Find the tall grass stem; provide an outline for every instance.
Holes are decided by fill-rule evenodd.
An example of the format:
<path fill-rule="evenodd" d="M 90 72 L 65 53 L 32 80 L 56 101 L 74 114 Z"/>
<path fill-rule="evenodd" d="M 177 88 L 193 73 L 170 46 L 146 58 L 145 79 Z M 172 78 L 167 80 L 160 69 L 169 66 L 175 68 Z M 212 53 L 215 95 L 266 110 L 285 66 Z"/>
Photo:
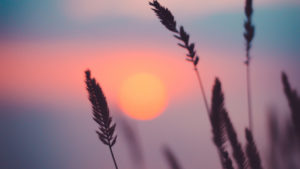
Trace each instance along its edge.
<path fill-rule="evenodd" d="M 118 164 L 117 166 L 116 160 L 114 154 L 112 150 L 112 148 L 113 147 L 109 146 L 110 151 L 114 164 L 116 169 L 118 169 Z"/>
<path fill-rule="evenodd" d="M 248 115 L 249 117 L 248 116 L 249 122 L 249 128 L 253 133 L 253 121 L 252 106 L 251 88 L 251 83 L 250 70 L 250 66 L 248 63 L 246 66 L 246 76 L 247 80 L 246 78 L 247 88 L 247 97 L 248 111 Z"/>
<path fill-rule="evenodd" d="M 196 66 L 194 68 L 197 78 L 201 91 L 205 105 L 208 115 L 210 116 L 210 111 L 207 99 L 204 88 L 204 86 L 201 79 L 200 73 Z"/>

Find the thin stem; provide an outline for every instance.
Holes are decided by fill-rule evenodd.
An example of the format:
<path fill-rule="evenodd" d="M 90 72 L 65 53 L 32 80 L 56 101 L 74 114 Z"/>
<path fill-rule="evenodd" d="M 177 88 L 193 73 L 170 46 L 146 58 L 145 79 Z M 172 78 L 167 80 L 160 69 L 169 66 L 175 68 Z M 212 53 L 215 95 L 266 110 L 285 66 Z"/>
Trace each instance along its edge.
<path fill-rule="evenodd" d="M 246 78 L 247 88 L 247 95 L 248 109 L 249 123 L 249 127 L 250 131 L 254 132 L 253 131 L 253 127 L 252 112 L 252 107 L 251 92 L 251 88 L 250 73 L 250 68 L 249 61 L 246 65 L 246 76 L 247 80 Z"/>
<path fill-rule="evenodd" d="M 207 99 L 204 88 L 200 75 L 200 74 L 196 66 L 195 65 L 194 69 L 198 80 L 201 91 L 205 105 L 207 112 L 210 118 L 210 110 L 209 108 Z"/>
<path fill-rule="evenodd" d="M 114 154 L 112 150 L 112 148 L 113 147 L 109 146 L 110 152 L 113 159 L 114 164 L 116 169 L 118 169 L 118 168 L 115 158 Z"/>

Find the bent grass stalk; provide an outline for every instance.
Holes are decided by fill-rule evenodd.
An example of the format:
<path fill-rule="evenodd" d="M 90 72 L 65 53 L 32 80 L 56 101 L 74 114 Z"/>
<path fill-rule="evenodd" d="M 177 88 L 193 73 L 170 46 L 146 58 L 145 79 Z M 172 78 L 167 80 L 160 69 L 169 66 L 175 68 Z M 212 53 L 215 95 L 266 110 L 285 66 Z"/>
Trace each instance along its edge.
<path fill-rule="evenodd" d="M 207 98 L 205 93 L 204 86 L 202 82 L 199 70 L 197 69 L 197 65 L 199 61 L 199 56 L 197 56 L 195 49 L 195 44 L 189 42 L 189 38 L 190 38 L 189 34 L 185 31 L 184 27 L 182 25 L 178 30 L 176 22 L 172 13 L 166 8 L 160 5 L 160 4 L 157 0 L 153 0 L 153 2 L 149 2 L 149 3 L 153 8 L 152 9 L 156 14 L 162 24 L 170 31 L 176 34 L 173 36 L 182 42 L 177 44 L 179 45 L 179 46 L 187 50 L 188 52 L 186 59 L 188 61 L 192 63 L 194 67 L 194 68 L 200 88 L 204 102 L 207 113 L 210 114 L 210 110 L 208 104 Z"/>

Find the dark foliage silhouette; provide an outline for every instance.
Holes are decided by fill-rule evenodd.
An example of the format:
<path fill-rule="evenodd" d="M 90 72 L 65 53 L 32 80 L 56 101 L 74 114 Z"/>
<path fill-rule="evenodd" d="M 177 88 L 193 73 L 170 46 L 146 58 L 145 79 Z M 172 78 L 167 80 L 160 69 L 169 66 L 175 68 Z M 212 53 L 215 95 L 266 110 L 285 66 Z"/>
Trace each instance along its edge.
<path fill-rule="evenodd" d="M 225 149 L 226 136 L 225 129 L 224 117 L 223 115 L 225 111 L 224 104 L 224 97 L 221 86 L 221 83 L 218 78 L 216 78 L 212 94 L 212 103 L 210 116 L 210 120 L 212 128 L 213 137 L 213 141 L 216 146 L 217 147 L 222 166 L 225 169 L 229 169 L 233 168 L 232 163 L 232 161 L 228 154 L 228 153 Z"/>
<path fill-rule="evenodd" d="M 289 83 L 287 75 L 283 72 L 282 73 L 282 82 L 284 87 L 284 91 L 289 104 L 290 109 L 291 113 L 292 120 L 294 127 L 296 133 L 300 140 L 300 98 L 298 95 L 296 90 L 291 89 L 290 83 Z"/>
<path fill-rule="evenodd" d="M 255 143 L 253 138 L 252 133 L 249 129 L 245 129 L 246 138 L 247 142 L 246 148 L 246 152 L 249 163 L 249 165 L 251 168 L 252 169 L 262 169 L 261 160 Z"/>
<path fill-rule="evenodd" d="M 246 0 L 245 9 L 246 20 L 244 24 L 245 31 L 244 33 L 244 37 L 246 41 L 246 59 L 245 63 L 248 65 L 250 63 L 251 57 L 250 59 L 250 54 L 251 44 L 254 37 L 254 35 L 255 29 L 253 24 L 252 23 L 252 17 L 253 11 L 252 2 L 253 4 L 252 0 Z"/>
<path fill-rule="evenodd" d="M 238 140 L 237 135 L 229 117 L 228 113 L 224 107 L 224 98 L 222 90 L 220 81 L 216 79 L 213 89 L 212 103 L 211 110 L 209 108 L 201 78 L 197 66 L 199 59 L 196 53 L 194 43 L 189 43 L 189 34 L 187 34 L 183 26 L 178 29 L 175 19 L 170 10 L 160 5 L 160 4 L 157 0 L 153 0 L 153 2 L 148 3 L 153 7 L 153 10 L 156 14 L 162 24 L 169 30 L 176 34 L 173 36 L 182 41 L 178 45 L 184 48 L 188 51 L 187 60 L 193 63 L 200 87 L 205 104 L 207 112 L 209 116 L 212 127 L 213 141 L 217 148 L 221 162 L 223 168 L 233 168 L 232 161 L 225 147 L 225 143 L 228 139 L 232 148 L 233 156 L 236 162 L 239 169 L 244 169 L 248 168 L 248 162 L 251 167 L 254 166 L 260 166 L 260 160 L 259 155 L 254 142 L 251 131 L 247 130 L 246 134 L 247 142 L 248 140 L 246 153 L 244 152 L 240 143 Z M 246 59 L 245 63 L 247 67 L 246 78 L 247 76 L 248 115 L 249 113 L 249 127 L 252 131 L 252 119 L 251 98 L 250 75 L 250 71 L 249 67 L 250 61 L 250 53 L 251 45 L 254 35 L 254 27 L 252 23 L 252 15 L 253 11 L 252 6 L 252 0 L 246 0 L 245 10 L 246 18 L 244 25 L 245 30 L 244 37 L 246 41 Z M 249 159 L 249 162 L 247 159 L 245 153 Z"/>
<path fill-rule="evenodd" d="M 269 155 L 269 168 L 276 169 L 280 169 L 280 165 L 279 164 L 277 155 L 279 155 L 280 150 L 277 150 L 281 147 L 279 145 L 280 139 L 279 128 L 278 124 L 277 119 L 273 110 L 272 110 L 270 114 L 269 115 L 268 119 L 269 131 L 269 137 L 270 145 L 269 143 L 270 148 Z"/>
<path fill-rule="evenodd" d="M 160 21 L 168 30 L 174 33 L 174 37 L 180 41 L 179 46 L 187 50 L 186 60 L 192 63 L 198 80 L 206 108 L 212 128 L 213 142 L 217 148 L 218 153 L 221 163 L 222 169 L 234 169 L 232 159 L 226 148 L 226 142 L 228 141 L 232 149 L 232 156 L 236 162 L 236 166 L 240 169 L 263 169 L 261 159 L 252 134 L 253 130 L 250 77 L 250 60 L 251 62 L 250 51 L 254 35 L 254 26 L 252 23 L 252 17 L 253 11 L 252 4 L 252 0 L 246 0 L 245 9 L 246 19 L 244 25 L 245 30 L 244 35 L 246 42 L 246 61 L 245 59 L 246 68 L 248 105 L 249 127 L 245 129 L 245 134 L 247 143 L 244 150 L 238 138 L 237 134 L 231 121 L 228 113 L 224 105 L 224 96 L 220 80 L 216 77 L 212 92 L 211 108 L 208 104 L 200 74 L 197 68 L 199 57 L 196 53 L 195 44 L 190 42 L 190 36 L 185 30 L 183 26 L 178 27 L 175 19 L 170 10 L 165 7 L 161 6 L 157 0 L 153 0 L 153 2 L 149 2 Z M 283 158 L 287 162 L 286 167 L 296 169 L 296 165 L 294 165 L 293 160 L 287 160 L 293 158 L 294 155 L 289 155 L 297 146 L 299 149 L 300 129 L 300 99 L 296 91 L 291 88 L 286 74 L 282 72 L 282 82 L 284 87 L 284 91 L 288 101 L 292 116 L 293 125 L 287 125 L 284 135 L 280 134 L 276 122 L 271 121 L 270 126 L 271 145 L 276 153 L 278 148 L 281 154 L 285 154 Z M 90 101 L 93 108 L 94 119 L 100 127 L 97 133 L 101 141 L 109 147 L 116 169 L 118 168 L 112 149 L 113 146 L 116 142 L 117 136 L 114 135 L 116 124 L 112 124 L 112 118 L 110 115 L 106 99 L 100 86 L 91 75 L 89 69 L 86 72 L 86 83 Z M 126 121 L 120 121 L 134 158 L 141 168 L 142 154 L 140 146 L 132 128 Z M 182 168 L 175 155 L 166 145 L 163 149 L 163 153 L 169 165 L 170 169 L 180 169 Z M 275 152 L 273 153 L 270 161 L 276 162 Z M 276 165 L 272 165 L 273 169 L 281 169 Z M 295 135 L 299 136 L 297 139 Z M 279 138 L 284 137 L 284 139 Z"/>
<path fill-rule="evenodd" d="M 300 169 L 300 165 L 299 161 L 300 157 L 300 147 L 299 126 L 300 122 L 299 113 L 299 108 L 300 100 L 296 90 L 292 89 L 289 82 L 286 73 L 282 72 L 281 78 L 283 86 L 283 90 L 286 96 L 286 98 L 289 104 L 291 116 L 281 125 L 279 125 L 277 114 L 274 107 L 269 114 L 269 130 L 270 138 L 269 164 L 270 168 L 275 169 L 287 169 L 285 168 L 294 169 Z"/>
<path fill-rule="evenodd" d="M 176 26 L 176 22 L 172 13 L 166 8 L 160 5 L 160 4 L 157 0 L 153 0 L 153 2 L 149 2 L 149 3 L 153 8 L 152 10 L 154 11 L 161 22 L 166 28 L 176 34 L 173 36 L 182 42 L 183 43 L 178 43 L 178 45 L 186 49 L 188 52 L 186 60 L 192 63 L 193 63 L 194 68 L 200 87 L 204 101 L 207 112 L 209 115 L 209 108 L 203 84 L 201 79 L 200 74 L 197 68 L 197 65 L 199 61 L 199 57 L 198 57 L 194 48 L 195 48 L 195 44 L 189 42 L 190 37 L 188 33 L 185 30 L 183 26 L 180 26 L 179 31 Z"/>
<path fill-rule="evenodd" d="M 177 159 L 175 155 L 171 150 L 169 147 L 165 146 L 163 148 L 163 153 L 169 165 L 169 168 L 172 169 L 182 169 L 182 168 Z"/>
<path fill-rule="evenodd" d="M 245 32 L 244 33 L 244 37 L 246 41 L 246 58 L 245 62 L 246 66 L 246 75 L 247 93 L 248 107 L 249 125 L 250 130 L 253 130 L 253 126 L 252 115 L 253 117 L 252 110 L 251 89 L 250 70 L 250 61 L 251 59 L 250 54 L 250 50 L 252 45 L 252 41 L 254 37 L 255 28 L 254 27 L 252 23 L 252 12 L 253 14 L 252 0 L 246 0 L 245 9 L 246 20 L 244 23 Z"/>
<path fill-rule="evenodd" d="M 247 167 L 247 163 L 246 159 L 245 154 L 239 141 L 237 137 L 237 135 L 232 123 L 230 119 L 227 111 L 225 110 L 223 114 L 224 118 L 225 128 L 226 128 L 227 136 L 232 148 L 233 156 L 236 162 L 239 169 L 246 169 Z"/>
<path fill-rule="evenodd" d="M 118 169 L 118 167 L 112 150 L 112 146 L 116 143 L 117 136 L 114 136 L 114 135 L 116 124 L 112 124 L 112 118 L 110 114 L 106 99 L 102 90 L 100 86 L 96 81 L 95 78 L 91 78 L 91 74 L 89 70 L 87 70 L 86 72 L 85 70 L 86 80 L 86 86 L 89 95 L 89 99 L 92 105 L 93 113 L 93 118 L 95 122 L 99 125 L 99 130 L 95 132 L 97 133 L 99 138 L 102 142 L 104 144 L 108 146 L 110 150 L 113 160 L 116 169 Z"/>
<path fill-rule="evenodd" d="M 299 140 L 295 132 L 295 129 L 293 123 L 289 120 L 287 120 L 281 128 L 278 122 L 275 111 L 274 110 L 270 113 L 268 122 L 269 124 L 270 143 L 269 152 L 269 165 L 271 169 L 300 169 L 300 164 L 298 159 L 300 158 L 300 145 Z"/>

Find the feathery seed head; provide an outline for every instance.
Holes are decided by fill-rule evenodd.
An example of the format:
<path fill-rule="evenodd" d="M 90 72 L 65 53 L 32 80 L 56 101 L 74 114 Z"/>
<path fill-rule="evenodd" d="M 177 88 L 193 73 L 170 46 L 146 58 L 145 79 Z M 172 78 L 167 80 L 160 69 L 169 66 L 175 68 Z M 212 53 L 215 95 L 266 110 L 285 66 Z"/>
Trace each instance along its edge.
<path fill-rule="evenodd" d="M 97 133 L 99 138 L 104 144 L 109 146 L 111 147 L 115 144 L 117 137 L 118 136 L 114 136 L 114 132 L 115 130 L 116 124 L 112 124 L 112 119 L 110 116 L 109 110 L 106 99 L 102 90 L 100 86 L 96 81 L 95 78 L 91 78 L 91 75 L 90 70 L 86 70 L 88 71 L 85 71 L 86 79 L 85 83 L 86 81 L 87 90 L 89 94 L 89 99 L 92 105 L 93 113 L 93 118 L 95 122 L 99 125 L 99 130 L 95 132 Z"/>

